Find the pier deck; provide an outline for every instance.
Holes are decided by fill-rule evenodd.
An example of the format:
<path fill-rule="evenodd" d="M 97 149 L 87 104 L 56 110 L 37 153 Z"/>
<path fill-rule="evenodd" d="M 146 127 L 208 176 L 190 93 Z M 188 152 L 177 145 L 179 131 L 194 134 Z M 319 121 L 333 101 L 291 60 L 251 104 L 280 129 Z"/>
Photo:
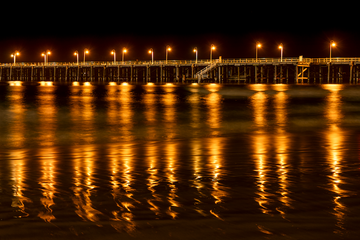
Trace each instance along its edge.
<path fill-rule="evenodd" d="M 78 64 L 71 62 L 50 62 L 45 64 L 41 62 L 26 63 L 26 62 L 0 64 L 0 81 L 11 81 L 15 80 L 28 81 L 126 81 L 139 83 L 150 82 L 181 82 L 194 81 L 198 82 L 209 81 L 223 83 L 297 83 L 301 82 L 316 83 L 357 83 L 360 78 L 360 58 L 304 58 L 302 56 L 295 58 L 264 58 L 216 59 L 211 62 L 208 60 L 177 60 L 159 61 L 126 61 L 108 62 L 92 61 L 82 62 Z"/>

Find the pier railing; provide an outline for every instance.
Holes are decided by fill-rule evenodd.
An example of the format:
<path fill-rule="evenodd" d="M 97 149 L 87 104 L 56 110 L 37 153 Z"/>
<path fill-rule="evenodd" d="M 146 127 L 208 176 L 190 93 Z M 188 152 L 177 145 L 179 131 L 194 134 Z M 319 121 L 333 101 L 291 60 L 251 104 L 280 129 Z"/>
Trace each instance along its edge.
<path fill-rule="evenodd" d="M 325 63 L 334 62 L 343 63 L 356 62 L 360 62 L 360 58 L 331 58 L 331 62 L 329 58 L 302 58 L 296 57 L 298 58 L 282 58 L 284 59 L 278 58 L 259 58 L 257 59 L 253 58 L 233 59 L 226 59 L 222 60 L 222 63 L 302 63 Z"/>
<path fill-rule="evenodd" d="M 211 64 L 209 59 L 194 61 L 196 60 L 168 60 L 167 63 L 163 60 L 151 62 L 151 61 L 110 61 L 90 61 L 75 63 L 77 62 L 49 62 L 45 64 L 42 62 L 19 62 L 15 64 L 13 63 L 1 63 L 0 67 L 6 67 L 15 66 L 19 67 L 24 66 L 83 66 L 114 66 L 125 65 L 123 66 L 138 65 L 136 66 L 143 65 L 145 66 L 150 65 L 190 65 L 194 64 L 203 65 L 207 65 Z M 276 63 L 291 63 L 295 64 L 300 63 L 310 63 L 325 64 L 330 62 L 330 58 L 310 58 L 295 57 L 291 58 L 282 58 L 284 59 L 276 58 L 251 58 L 229 59 L 217 59 L 212 61 L 214 62 L 228 64 L 259 64 L 263 63 L 267 64 Z M 360 57 L 349 57 L 351 58 L 343 57 L 335 57 L 331 58 L 331 63 L 342 63 L 346 64 L 352 62 L 360 62 Z"/>
<path fill-rule="evenodd" d="M 14 63 L 4 63 L 0 64 L 0 66 L 108 66 L 117 65 L 115 66 L 122 65 L 145 65 L 143 66 L 150 65 L 168 65 L 185 64 L 189 64 L 189 65 L 193 64 L 206 65 L 210 64 L 210 60 L 197 60 L 199 61 L 191 60 L 167 60 L 167 63 L 164 59 L 159 61 L 153 61 L 155 62 L 147 61 L 115 61 L 117 62 L 111 61 L 90 61 L 75 63 L 77 62 L 49 62 L 45 64 L 43 63 L 45 62 L 19 62 L 14 65 Z M 213 62 L 218 62 L 218 60 L 213 60 Z"/>

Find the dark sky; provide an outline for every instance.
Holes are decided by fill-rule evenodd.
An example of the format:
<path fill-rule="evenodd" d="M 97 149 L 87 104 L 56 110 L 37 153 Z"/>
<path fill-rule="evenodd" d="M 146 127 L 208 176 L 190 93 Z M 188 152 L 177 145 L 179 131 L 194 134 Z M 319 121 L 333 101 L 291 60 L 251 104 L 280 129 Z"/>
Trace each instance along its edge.
<path fill-rule="evenodd" d="M 133 1 L 129 2 L 89 1 L 81 3 L 73 2 L 47 2 L 46 4 L 16 3 L 2 10 L 0 17 L 1 23 L 0 48 L 0 62 L 11 62 L 10 54 L 16 50 L 22 52 L 17 61 L 42 61 L 41 52 L 48 49 L 52 51 L 49 61 L 75 61 L 73 53 L 76 49 L 81 53 L 85 47 L 91 51 L 86 60 L 112 61 L 110 51 L 116 48 L 120 60 L 120 50 L 124 47 L 128 48 L 127 60 L 149 60 L 150 56 L 147 52 L 150 47 L 154 49 L 155 59 L 165 59 L 165 45 L 170 45 L 173 49 L 168 59 L 194 59 L 193 47 L 197 47 L 199 51 L 199 58 L 209 58 L 209 50 L 211 43 L 217 46 L 214 57 L 233 58 L 254 57 L 256 40 L 263 44 L 258 57 L 279 57 L 278 43 L 284 43 L 284 57 L 297 57 L 302 54 L 306 57 L 329 57 L 329 40 L 336 40 L 337 46 L 333 51 L 333 57 L 360 57 L 360 31 L 355 2 L 308 2 L 296 3 L 292 1 L 273 2 L 213 1 L 198 2 L 194 1 L 152 1 Z"/>

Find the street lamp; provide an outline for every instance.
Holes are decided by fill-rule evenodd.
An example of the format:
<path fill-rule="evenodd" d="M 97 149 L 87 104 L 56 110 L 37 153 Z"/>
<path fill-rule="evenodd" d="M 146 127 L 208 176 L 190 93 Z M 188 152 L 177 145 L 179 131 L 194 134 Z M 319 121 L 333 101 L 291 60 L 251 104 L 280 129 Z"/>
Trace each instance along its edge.
<path fill-rule="evenodd" d="M 114 55 L 114 65 L 116 62 L 116 51 L 113 49 L 111 52 L 112 55 Z"/>
<path fill-rule="evenodd" d="M 44 59 L 44 65 L 47 65 L 48 59 L 48 55 L 52 54 L 51 53 L 48 49 L 47 51 L 41 54 L 42 57 L 43 55 Z"/>
<path fill-rule="evenodd" d="M 198 51 L 196 47 L 193 49 L 193 53 L 194 51 L 196 55 L 196 59 L 195 63 L 197 64 L 198 58 Z"/>
<path fill-rule="evenodd" d="M 11 54 L 11 58 L 12 56 L 14 60 L 14 66 L 16 63 L 16 56 L 19 56 L 20 54 L 17 50 L 15 53 Z"/>
<path fill-rule="evenodd" d="M 149 55 L 150 53 L 152 57 L 152 65 L 154 61 L 154 52 L 152 48 L 148 51 Z"/>
<path fill-rule="evenodd" d="M 166 65 L 168 61 L 168 52 L 172 50 L 171 49 L 169 45 L 167 45 L 166 50 Z"/>
<path fill-rule="evenodd" d="M 281 42 L 278 48 L 280 49 L 281 55 L 281 63 L 283 60 L 282 61 L 283 57 L 283 45 Z"/>
<path fill-rule="evenodd" d="M 336 44 L 332 39 L 330 42 L 330 62 L 331 62 L 332 48 L 333 47 L 337 46 L 336 45 Z"/>
<path fill-rule="evenodd" d="M 260 47 L 262 46 L 260 42 L 256 42 L 256 61 L 257 63 L 258 53 L 258 48 L 262 48 Z"/>
<path fill-rule="evenodd" d="M 77 58 L 77 65 L 79 65 L 79 55 L 78 51 L 75 51 L 74 54 Z"/>
<path fill-rule="evenodd" d="M 48 50 L 47 49 L 46 56 L 47 63 L 49 63 L 49 55 L 51 55 L 51 52 Z"/>
<path fill-rule="evenodd" d="M 212 63 L 212 53 L 214 49 L 215 51 L 215 47 L 212 43 L 210 50 L 210 63 Z"/>
<path fill-rule="evenodd" d="M 123 48 L 122 55 L 122 64 L 124 64 L 124 61 L 125 53 L 127 53 L 127 49 L 125 48 Z"/>
<path fill-rule="evenodd" d="M 46 65 L 46 53 L 43 53 L 40 55 L 44 57 L 44 65 Z"/>
<path fill-rule="evenodd" d="M 85 55 L 88 54 L 89 54 L 89 50 L 85 48 L 84 51 L 84 65 L 85 63 Z"/>

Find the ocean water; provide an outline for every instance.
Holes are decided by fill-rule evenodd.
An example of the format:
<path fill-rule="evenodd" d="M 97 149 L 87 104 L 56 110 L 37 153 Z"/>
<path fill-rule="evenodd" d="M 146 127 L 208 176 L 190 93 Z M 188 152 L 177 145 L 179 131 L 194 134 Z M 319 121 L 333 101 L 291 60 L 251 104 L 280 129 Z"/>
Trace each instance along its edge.
<path fill-rule="evenodd" d="M 360 86 L 331 84 L 321 85 L 270 85 L 262 84 L 231 86 L 212 84 L 192 85 L 93 85 L 89 83 L 64 85 L 43 82 L 38 86 L 22 86 L 20 82 L 13 82 L 7 86 L 0 86 L 0 239 L 261 239 L 357 239 L 360 232 Z"/>

